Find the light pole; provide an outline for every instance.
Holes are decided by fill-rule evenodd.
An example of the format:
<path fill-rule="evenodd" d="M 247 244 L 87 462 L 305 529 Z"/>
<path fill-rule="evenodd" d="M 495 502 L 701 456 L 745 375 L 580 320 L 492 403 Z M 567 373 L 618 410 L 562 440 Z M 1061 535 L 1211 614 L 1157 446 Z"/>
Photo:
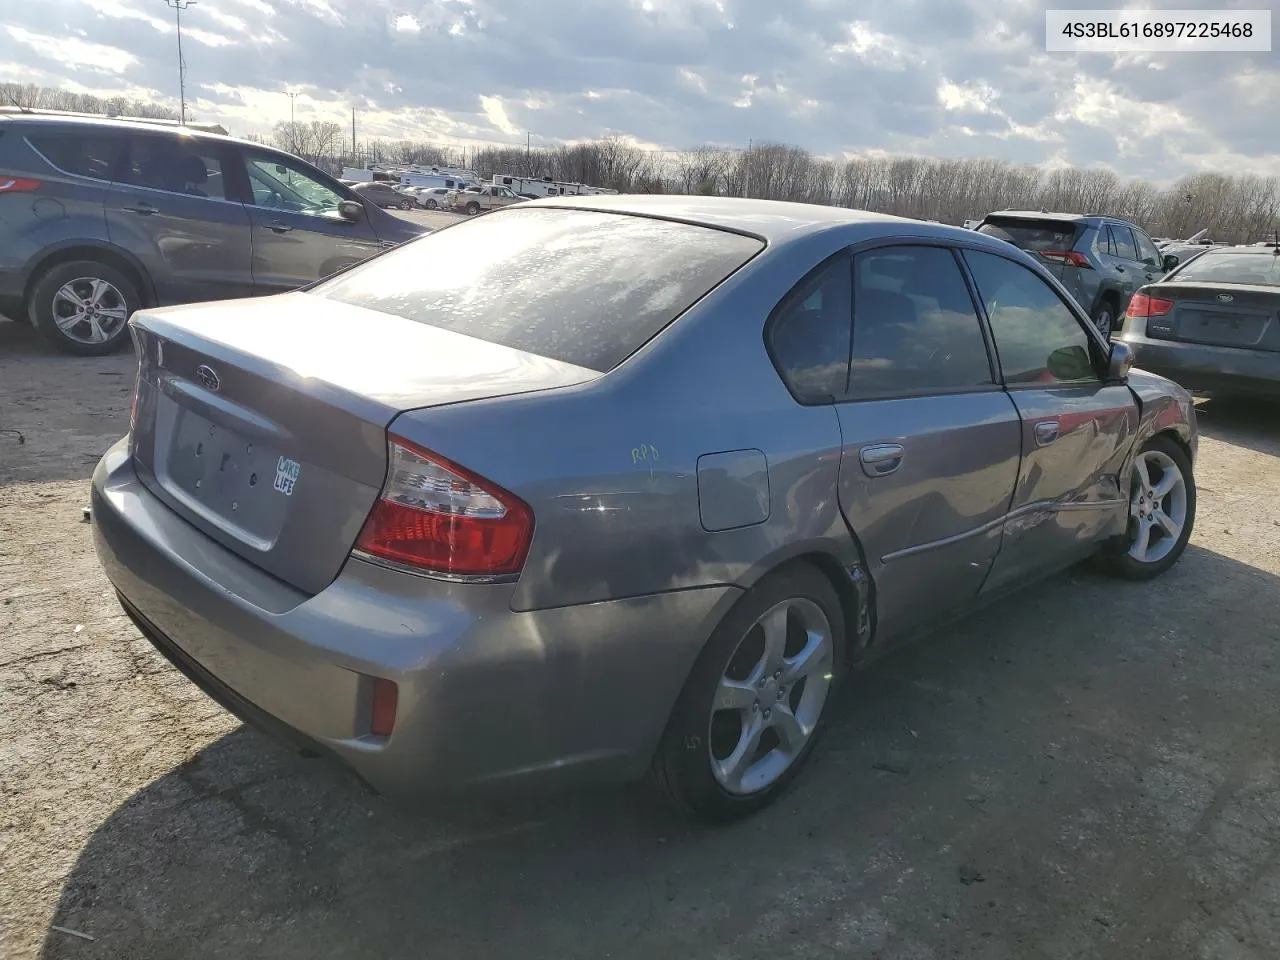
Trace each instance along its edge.
<path fill-rule="evenodd" d="M 166 4 L 174 10 L 177 34 L 180 88 L 180 121 L 185 124 L 186 119 L 185 106 L 185 64 L 182 52 L 181 29 L 181 12 L 196 4 L 198 0 L 165 0 Z"/>
<path fill-rule="evenodd" d="M 286 95 L 290 97 L 291 103 L 291 127 L 295 120 L 295 109 L 294 109 L 297 92 L 286 92 Z"/>

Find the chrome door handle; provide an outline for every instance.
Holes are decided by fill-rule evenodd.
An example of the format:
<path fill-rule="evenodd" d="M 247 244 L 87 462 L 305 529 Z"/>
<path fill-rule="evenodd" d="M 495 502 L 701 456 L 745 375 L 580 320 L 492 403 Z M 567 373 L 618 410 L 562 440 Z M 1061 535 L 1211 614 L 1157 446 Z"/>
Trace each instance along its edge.
<path fill-rule="evenodd" d="M 890 474 L 897 470 L 901 465 L 905 455 L 903 445 L 895 443 L 867 445 L 859 450 L 859 459 L 864 473 L 870 477 L 878 477 Z"/>
<path fill-rule="evenodd" d="M 125 212 L 128 212 L 140 215 L 148 216 L 158 212 L 158 208 L 146 203 L 139 202 L 132 206 L 123 208 Z"/>
<path fill-rule="evenodd" d="M 1058 421 L 1048 420 L 1036 422 L 1034 429 L 1034 433 L 1037 444 L 1041 446 L 1047 445 L 1053 442 L 1058 438 L 1060 426 Z"/>
<path fill-rule="evenodd" d="M 282 222 L 277 221 L 269 224 L 269 229 L 278 234 L 281 234 L 289 232 L 294 228 Z"/>

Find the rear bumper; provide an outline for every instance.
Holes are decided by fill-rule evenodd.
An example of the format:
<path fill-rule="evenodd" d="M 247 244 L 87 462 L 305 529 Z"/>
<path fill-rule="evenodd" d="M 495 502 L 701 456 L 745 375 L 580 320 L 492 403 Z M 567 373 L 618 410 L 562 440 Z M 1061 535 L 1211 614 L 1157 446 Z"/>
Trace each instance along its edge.
<path fill-rule="evenodd" d="M 1127 344 L 1135 353 L 1135 366 L 1171 379 L 1189 390 L 1280 396 L 1280 354 L 1237 348 L 1152 339 L 1143 334 L 1122 331 L 1114 338 Z"/>
<path fill-rule="evenodd" d="M 187 676 L 231 712 L 280 739 L 333 755 L 377 791 L 399 798 L 480 784 L 623 780 L 642 774 L 701 644 L 738 593 L 732 587 L 713 587 L 518 614 L 510 610 L 511 585 L 456 585 L 405 575 L 352 559 L 329 587 L 311 598 L 274 579 L 197 531 L 161 503 L 137 481 L 122 441 L 105 454 L 94 475 L 92 493 L 95 546 L 105 571 L 119 593 L 126 611 L 152 643 Z M 386 739 L 368 733 L 374 677 L 395 680 L 399 694 L 394 732 Z"/>

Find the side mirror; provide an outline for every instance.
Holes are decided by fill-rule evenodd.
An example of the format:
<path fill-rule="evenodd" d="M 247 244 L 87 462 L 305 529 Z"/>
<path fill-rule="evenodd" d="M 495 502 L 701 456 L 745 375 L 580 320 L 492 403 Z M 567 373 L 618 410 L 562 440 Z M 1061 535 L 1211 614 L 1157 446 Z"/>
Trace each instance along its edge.
<path fill-rule="evenodd" d="M 1077 345 L 1054 350 L 1048 357 L 1046 366 L 1050 374 L 1058 381 L 1075 381 L 1095 378 L 1097 374 L 1090 358 L 1089 350 Z"/>
<path fill-rule="evenodd" d="M 1134 363 L 1135 357 L 1131 348 L 1125 343 L 1117 341 L 1112 343 L 1107 366 L 1107 380 L 1113 382 L 1123 382 L 1127 377 Z"/>
<path fill-rule="evenodd" d="M 1178 265 L 1180 261 L 1178 256 L 1171 254 L 1165 254 L 1163 257 L 1163 269 L 1167 272 L 1173 269 Z"/>
<path fill-rule="evenodd" d="M 339 215 L 343 220 L 354 223 L 359 221 L 365 216 L 365 209 L 362 203 L 356 201 L 344 200 L 339 203 L 338 210 Z"/>

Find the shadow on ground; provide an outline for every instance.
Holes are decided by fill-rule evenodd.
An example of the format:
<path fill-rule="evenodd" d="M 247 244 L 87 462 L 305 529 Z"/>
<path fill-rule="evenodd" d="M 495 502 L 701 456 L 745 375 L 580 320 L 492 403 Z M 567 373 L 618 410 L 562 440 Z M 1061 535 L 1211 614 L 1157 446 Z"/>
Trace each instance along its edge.
<path fill-rule="evenodd" d="M 1204 399 L 1197 404 L 1197 419 L 1201 435 L 1262 453 L 1280 457 L 1280 401 L 1252 398 L 1221 397 Z"/>
<path fill-rule="evenodd" d="M 321 761 L 304 761 L 243 728 L 210 746 L 194 761 L 149 785 L 116 811 L 85 845 L 65 887 L 53 923 L 97 937 L 92 943 L 51 929 L 43 958 L 328 958 L 807 957 L 1160 957 L 1280 955 L 1280 786 L 1275 730 L 1280 729 L 1280 658 L 1276 650 L 1280 581 L 1256 569 L 1194 546 L 1169 575 L 1145 586 L 1112 582 L 1081 569 L 1067 573 L 882 661 L 847 684 L 828 735 L 798 787 L 774 808 L 744 823 L 715 829 L 692 826 L 635 789 L 397 813 Z"/>

